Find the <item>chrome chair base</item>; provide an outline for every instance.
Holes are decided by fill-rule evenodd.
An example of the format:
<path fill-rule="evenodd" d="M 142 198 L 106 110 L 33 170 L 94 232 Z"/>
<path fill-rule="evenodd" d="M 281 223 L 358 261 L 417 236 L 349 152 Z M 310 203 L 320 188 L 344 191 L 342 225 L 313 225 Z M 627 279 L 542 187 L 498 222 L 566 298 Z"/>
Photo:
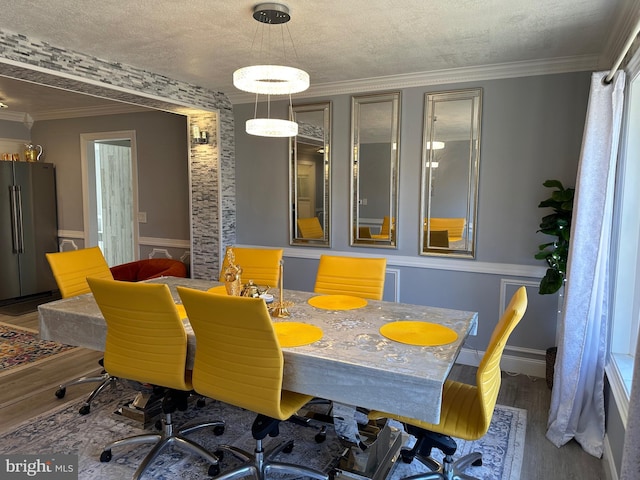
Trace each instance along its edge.
<path fill-rule="evenodd" d="M 253 454 L 233 446 L 227 445 L 219 445 L 218 449 L 228 451 L 245 463 L 229 471 L 217 476 L 215 480 L 230 480 L 250 476 L 258 480 L 264 480 L 268 473 L 293 474 L 304 477 L 308 477 L 320 480 L 328 480 L 329 476 L 319 471 L 300 465 L 269 460 L 281 452 L 290 453 L 295 445 L 292 440 L 280 443 L 266 452 L 263 447 L 263 440 L 267 435 L 273 437 L 277 436 L 279 420 L 273 419 L 259 414 L 252 426 L 252 434 L 257 443 Z M 210 468 L 209 475 L 216 475 Z"/>
<path fill-rule="evenodd" d="M 81 377 L 65 384 L 61 384 L 55 394 L 56 397 L 62 399 L 66 394 L 66 389 L 72 386 L 87 383 L 100 383 L 90 394 L 80 407 L 79 412 L 82 416 L 90 413 L 90 407 L 91 403 L 96 396 L 109 386 L 113 386 L 118 379 L 109 375 L 108 373 L 104 372 L 100 376 L 88 377 Z"/>
<path fill-rule="evenodd" d="M 463 473 L 469 466 L 480 466 L 482 463 L 482 455 L 478 452 L 474 452 L 454 460 L 451 455 L 445 455 L 442 465 L 431 457 L 425 457 L 419 454 L 414 457 L 432 471 L 426 472 L 403 478 L 402 480 L 480 480 L 479 478 Z"/>
<path fill-rule="evenodd" d="M 132 478 L 138 480 L 149 466 L 160 454 L 167 447 L 174 445 L 203 458 L 211 464 L 209 470 L 210 474 L 217 474 L 219 470 L 219 460 L 217 456 L 205 449 L 197 443 L 185 437 L 185 435 L 202 429 L 212 427 L 215 435 L 221 435 L 224 431 L 225 423 L 221 421 L 211 421 L 202 423 L 186 425 L 174 432 L 171 413 L 165 413 L 162 423 L 162 432 L 155 434 L 142 434 L 114 441 L 105 446 L 100 457 L 100 462 L 109 462 L 112 458 L 112 448 L 118 448 L 122 446 L 149 443 L 156 443 L 138 467 Z"/>
<path fill-rule="evenodd" d="M 247 462 L 232 470 L 215 477 L 215 480 L 230 480 L 244 477 L 251 476 L 258 480 L 264 480 L 269 472 L 284 474 L 295 474 L 304 477 L 308 477 L 320 480 L 328 480 L 329 476 L 319 471 L 299 465 L 283 462 L 277 462 L 268 460 L 283 451 L 290 451 L 293 447 L 293 441 L 282 442 L 275 447 L 265 452 L 262 446 L 262 440 L 256 440 L 256 447 L 253 454 L 229 445 L 219 445 L 218 449 L 230 451 L 235 456 Z M 216 475 L 210 469 L 209 475 Z"/>
<path fill-rule="evenodd" d="M 416 458 L 431 471 L 403 478 L 402 480 L 480 480 L 462 472 L 470 466 L 482 466 L 482 457 L 480 453 L 474 452 L 454 460 L 453 456 L 458 448 L 454 439 L 447 435 L 434 432 L 410 425 L 406 425 L 407 433 L 416 436 L 416 441 L 413 447 L 401 449 L 401 458 L 404 463 L 410 463 Z M 444 456 L 442 465 L 430 456 L 433 448 L 440 450 Z"/>

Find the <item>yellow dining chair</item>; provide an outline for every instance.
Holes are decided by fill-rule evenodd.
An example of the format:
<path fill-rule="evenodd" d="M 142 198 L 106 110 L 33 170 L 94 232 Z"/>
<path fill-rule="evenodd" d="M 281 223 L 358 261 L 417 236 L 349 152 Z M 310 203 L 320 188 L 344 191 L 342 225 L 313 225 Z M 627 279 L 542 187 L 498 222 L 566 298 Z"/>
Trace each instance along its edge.
<path fill-rule="evenodd" d="M 378 239 L 390 239 L 390 240 L 394 237 L 395 227 L 395 218 L 392 219 L 388 216 L 384 216 L 382 226 L 381 224 L 381 229 L 379 234 L 372 234 L 371 238 Z"/>
<path fill-rule="evenodd" d="M 314 292 L 318 293 L 350 295 L 369 299 L 382 300 L 384 288 L 386 265 L 386 258 L 360 258 L 339 256 L 321 255 L 314 287 Z"/>
<path fill-rule="evenodd" d="M 292 441 L 282 443 L 269 452 L 264 451 L 262 441 L 268 436 L 277 437 L 279 423 L 290 418 L 313 397 L 282 389 L 284 362 L 283 354 L 265 303 L 262 299 L 256 298 L 213 295 L 184 287 L 177 287 L 195 334 L 197 346 L 193 371 L 193 386 L 197 393 L 249 410 L 258 414 L 252 425 L 252 435 L 256 442 L 254 454 L 225 445 L 219 446 L 247 462 L 242 465 L 221 475 L 215 480 L 226 480 L 251 475 L 261 480 L 270 472 L 327 480 L 328 476 L 323 473 L 304 466 L 273 461 L 269 458 L 282 451 L 288 452 L 294 446 Z"/>
<path fill-rule="evenodd" d="M 226 249 L 232 248 L 235 256 L 235 265 L 242 267 L 241 279 L 242 283 L 247 284 L 251 279 L 256 285 L 276 287 L 278 286 L 280 268 L 280 263 L 283 253 L 283 249 L 264 249 L 256 248 L 228 247 Z M 228 259 L 226 253 L 224 259 L 220 274 L 219 281 L 224 282 L 224 272 L 228 264 Z"/>
<path fill-rule="evenodd" d="M 106 445 L 100 457 L 100 462 L 109 462 L 112 457 L 112 448 L 132 444 L 155 443 L 136 471 L 132 479 L 138 479 L 155 458 L 168 446 L 175 445 L 204 458 L 210 463 L 214 473 L 219 469 L 217 457 L 183 435 L 207 427 L 213 427 L 214 434 L 221 435 L 224 431 L 224 422 L 218 421 L 189 426 L 175 432 L 171 414 L 177 409 L 186 410 L 187 398 L 192 389 L 191 372 L 186 369 L 187 353 L 187 335 L 168 286 L 164 284 L 141 283 L 88 278 L 88 282 L 98 305 L 106 321 L 107 329 L 104 363 L 106 370 L 113 375 L 161 388 L 164 394 L 162 404 L 163 417 L 161 433 L 138 435 L 114 441 Z"/>
<path fill-rule="evenodd" d="M 96 246 L 83 249 L 52 253 L 47 253 L 46 257 L 63 299 L 84 294 L 91 292 L 86 280 L 87 276 L 106 279 L 113 279 L 112 274 L 100 248 Z M 96 396 L 117 380 L 105 372 L 99 376 L 87 377 L 82 377 L 61 385 L 55 393 L 56 398 L 64 398 L 67 388 L 71 386 L 87 383 L 99 382 L 98 386 L 93 390 L 79 409 L 79 413 L 83 415 L 90 412 L 91 403 Z"/>
<path fill-rule="evenodd" d="M 476 375 L 476 386 L 455 381 L 447 380 L 444 385 L 440 424 L 433 424 L 414 419 L 376 411 L 369 412 L 369 419 L 392 418 L 405 423 L 408 432 L 416 437 L 416 443 L 412 449 L 402 449 L 401 456 L 404 463 L 410 463 L 415 457 L 433 471 L 413 476 L 411 480 L 436 479 L 472 479 L 476 478 L 462 472 L 471 465 L 481 465 L 482 457 L 480 453 L 475 452 L 453 461 L 457 446 L 453 437 L 469 440 L 476 440 L 485 435 L 490 425 L 501 383 L 500 361 L 508 338 L 525 313 L 528 301 L 525 287 L 520 287 L 513 296 L 495 328 Z M 444 459 L 442 466 L 429 456 L 433 447 L 443 451 Z"/>
<path fill-rule="evenodd" d="M 448 230 L 448 238 L 449 242 L 453 242 L 462 240 L 465 224 L 465 218 L 429 218 L 429 227 L 430 231 L 435 231 Z"/>
<path fill-rule="evenodd" d="M 297 223 L 301 238 L 308 239 L 324 239 L 324 233 L 321 225 L 319 221 L 318 217 L 312 217 L 308 218 L 298 218 Z"/>

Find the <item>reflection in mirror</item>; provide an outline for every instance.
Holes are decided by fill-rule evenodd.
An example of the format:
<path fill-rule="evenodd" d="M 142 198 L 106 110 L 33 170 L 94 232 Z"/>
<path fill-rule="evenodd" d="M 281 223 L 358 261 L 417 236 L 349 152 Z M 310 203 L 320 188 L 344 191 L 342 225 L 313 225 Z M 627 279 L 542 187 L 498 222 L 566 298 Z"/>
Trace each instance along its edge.
<path fill-rule="evenodd" d="M 298 245 L 330 247 L 330 173 L 331 141 L 330 137 L 331 123 L 331 102 L 305 105 L 296 105 L 292 107 L 292 120 L 298 123 L 299 129 L 298 135 L 290 139 L 290 187 L 289 191 L 290 203 L 290 245 Z"/>
<path fill-rule="evenodd" d="M 352 97 L 351 197 L 351 246 L 359 246 L 395 248 L 397 244 L 396 231 L 398 185 L 400 113 L 400 92 L 389 93 Z"/>
<path fill-rule="evenodd" d="M 482 88 L 434 93 L 425 95 L 425 113 L 423 147 L 420 253 L 428 255 L 442 255 L 474 258 L 475 254 L 475 231 L 477 227 L 477 207 Z"/>

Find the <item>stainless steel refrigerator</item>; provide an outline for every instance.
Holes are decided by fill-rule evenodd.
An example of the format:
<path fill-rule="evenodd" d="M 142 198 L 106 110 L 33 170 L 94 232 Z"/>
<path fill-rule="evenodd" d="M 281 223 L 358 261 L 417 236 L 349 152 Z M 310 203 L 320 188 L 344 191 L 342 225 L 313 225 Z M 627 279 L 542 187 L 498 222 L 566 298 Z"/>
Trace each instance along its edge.
<path fill-rule="evenodd" d="M 53 291 L 57 287 L 44 253 L 58 251 L 55 169 L 53 164 L 4 161 L 0 161 L 0 302 L 12 299 Z"/>

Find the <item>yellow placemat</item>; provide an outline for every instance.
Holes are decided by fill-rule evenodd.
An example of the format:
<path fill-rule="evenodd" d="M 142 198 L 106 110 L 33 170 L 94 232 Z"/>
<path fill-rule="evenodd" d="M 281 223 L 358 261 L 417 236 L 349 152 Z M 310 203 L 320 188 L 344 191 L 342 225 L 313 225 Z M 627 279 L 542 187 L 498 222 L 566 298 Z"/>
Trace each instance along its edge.
<path fill-rule="evenodd" d="M 329 310 L 348 310 L 361 308 L 367 305 L 367 300 L 359 297 L 344 295 L 321 295 L 313 297 L 308 300 L 308 303 L 314 307 Z"/>
<path fill-rule="evenodd" d="M 392 340 L 410 345 L 425 346 L 434 346 L 443 345 L 454 342 L 458 337 L 457 333 L 453 330 L 445 326 L 429 322 L 415 321 L 398 321 L 383 325 L 379 330 L 382 335 Z"/>
<path fill-rule="evenodd" d="M 183 304 L 176 304 L 176 308 L 179 314 L 181 319 L 183 319 L 187 318 L 186 310 Z"/>
<path fill-rule="evenodd" d="M 210 293 L 221 295 L 227 295 L 226 286 L 224 285 L 220 285 L 211 288 L 206 291 Z"/>
<path fill-rule="evenodd" d="M 321 339 L 323 335 L 321 328 L 313 325 L 297 322 L 278 322 L 274 324 L 274 329 L 279 340 L 281 347 L 293 347 L 307 345 L 317 341 Z"/>

